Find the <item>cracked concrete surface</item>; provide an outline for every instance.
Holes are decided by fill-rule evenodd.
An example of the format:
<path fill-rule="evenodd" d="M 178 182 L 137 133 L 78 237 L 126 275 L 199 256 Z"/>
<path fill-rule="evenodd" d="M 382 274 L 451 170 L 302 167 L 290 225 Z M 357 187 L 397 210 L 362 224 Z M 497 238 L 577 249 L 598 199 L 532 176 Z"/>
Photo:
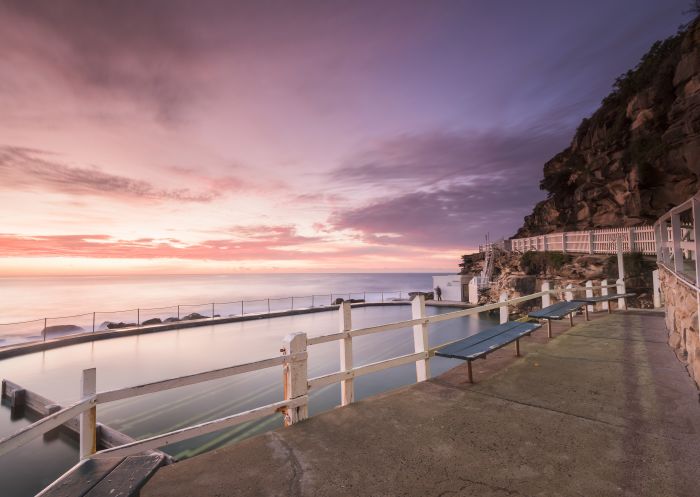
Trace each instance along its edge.
<path fill-rule="evenodd" d="M 503 349 L 487 359 L 475 363 L 476 385 L 467 384 L 465 368 L 460 366 L 435 379 L 360 401 L 350 406 L 323 413 L 290 428 L 275 431 L 161 469 L 140 493 L 144 497 L 180 495 L 205 496 L 429 496 L 556 496 L 695 497 L 700 494 L 697 462 L 700 458 L 700 408 L 696 386 L 667 344 L 663 318 L 652 314 L 620 313 L 598 316 L 567 331 L 567 325 L 558 322 L 552 341 L 542 331 L 535 340 L 522 343 L 523 359 L 512 359 L 512 350 Z"/>

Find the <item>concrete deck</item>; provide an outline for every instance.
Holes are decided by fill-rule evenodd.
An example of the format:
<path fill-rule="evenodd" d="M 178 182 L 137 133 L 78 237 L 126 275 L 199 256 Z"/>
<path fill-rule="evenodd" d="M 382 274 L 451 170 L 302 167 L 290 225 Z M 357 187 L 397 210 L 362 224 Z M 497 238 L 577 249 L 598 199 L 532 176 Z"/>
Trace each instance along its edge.
<path fill-rule="evenodd" d="M 522 342 L 524 358 L 513 360 L 511 347 L 494 353 L 494 357 L 475 363 L 476 385 L 467 384 L 465 367 L 457 367 L 441 377 L 324 413 L 290 428 L 272 432 L 161 469 L 141 492 L 143 497 L 182 495 L 212 496 L 485 496 L 490 497 L 513 496 L 700 496 L 700 408 L 696 387 L 667 344 L 663 317 L 640 313 L 617 313 L 609 316 L 596 313 L 594 320 L 569 329 L 557 322 L 554 339 L 548 341 L 543 330 L 535 340 Z"/>

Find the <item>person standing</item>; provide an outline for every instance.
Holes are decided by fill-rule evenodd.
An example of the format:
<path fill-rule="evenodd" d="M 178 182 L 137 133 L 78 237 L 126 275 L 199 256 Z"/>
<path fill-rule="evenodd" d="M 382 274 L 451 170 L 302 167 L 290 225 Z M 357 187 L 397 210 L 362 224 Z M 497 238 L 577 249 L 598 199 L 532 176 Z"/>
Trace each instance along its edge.
<path fill-rule="evenodd" d="M 442 290 L 439 285 L 435 289 L 435 291 L 436 297 L 438 301 L 442 300 Z"/>

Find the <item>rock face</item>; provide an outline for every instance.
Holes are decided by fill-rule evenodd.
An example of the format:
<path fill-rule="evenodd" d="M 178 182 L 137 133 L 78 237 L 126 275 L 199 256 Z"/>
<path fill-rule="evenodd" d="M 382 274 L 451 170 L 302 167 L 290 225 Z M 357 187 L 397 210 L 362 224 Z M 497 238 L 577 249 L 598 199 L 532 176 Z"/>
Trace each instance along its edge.
<path fill-rule="evenodd" d="M 655 43 L 635 69 L 618 78 L 613 91 L 591 117 L 582 121 L 569 147 L 545 164 L 541 188 L 549 192 L 547 199 L 537 204 L 515 237 L 533 236 L 552 232 L 649 224 L 671 208 L 695 194 L 700 186 L 697 179 L 700 172 L 700 19 L 696 19 L 686 30 L 664 41 Z"/>
<path fill-rule="evenodd" d="M 659 272 L 661 287 L 665 301 L 666 313 L 666 326 L 669 331 L 669 344 L 675 351 L 680 360 L 687 364 L 689 372 L 697 384 L 700 384 L 700 339 L 698 335 L 698 307 L 695 293 L 682 283 L 680 283 L 674 275 L 660 267 Z"/>

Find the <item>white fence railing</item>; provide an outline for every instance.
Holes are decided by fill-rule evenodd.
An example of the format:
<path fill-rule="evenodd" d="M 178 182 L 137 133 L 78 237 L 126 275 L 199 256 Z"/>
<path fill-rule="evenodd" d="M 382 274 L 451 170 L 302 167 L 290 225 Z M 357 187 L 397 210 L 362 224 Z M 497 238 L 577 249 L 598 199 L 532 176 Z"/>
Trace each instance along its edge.
<path fill-rule="evenodd" d="M 585 287 L 572 287 L 550 290 L 549 282 L 544 282 L 543 291 L 509 300 L 503 294 L 501 301 L 469 309 L 427 316 L 424 295 L 417 295 L 411 302 L 413 319 L 357 329 L 352 328 L 351 303 L 345 302 L 339 306 L 339 332 L 309 338 L 304 332 L 285 336 L 281 356 L 161 381 L 100 392 L 96 391 L 96 372 L 94 368 L 83 371 L 80 400 L 71 405 L 45 417 L 0 441 L 0 456 L 39 437 L 76 416 L 80 416 L 80 459 L 132 455 L 280 412 L 284 414 L 284 423 L 288 426 L 308 417 L 309 392 L 334 383 L 341 383 L 341 406 L 354 402 L 354 379 L 367 374 L 415 362 L 417 382 L 430 378 L 430 359 L 437 349 L 448 344 L 430 346 L 428 339 L 429 324 L 465 317 L 501 308 L 501 322 L 508 319 L 507 307 L 535 299 L 542 299 L 543 306 L 549 305 L 550 297 L 554 295 L 571 300 L 574 291 L 584 291 L 591 296 L 594 288 L 605 294 L 612 285 L 602 284 L 594 287 L 590 281 Z M 278 366 L 283 367 L 284 399 L 279 401 L 229 416 L 147 438 L 97 452 L 97 428 L 96 409 L 97 405 Z M 413 327 L 414 352 L 358 367 L 353 366 L 353 338 L 399 329 Z M 308 379 L 307 347 L 332 341 L 340 341 L 340 371 Z M 618 293 L 625 293 L 624 281 L 618 280 L 617 285 Z M 619 307 L 624 308 L 624 299 L 620 299 Z"/>
<path fill-rule="evenodd" d="M 657 263 L 675 275 L 687 286 L 699 293 L 700 299 L 700 262 L 698 255 L 700 248 L 700 192 L 692 198 L 677 206 L 660 217 L 654 225 L 655 234 L 659 242 L 657 246 Z"/>
<path fill-rule="evenodd" d="M 612 254 L 617 253 L 617 239 L 622 238 L 623 253 L 638 252 L 649 255 L 657 254 L 656 233 L 654 226 L 636 226 L 638 227 L 619 228 L 555 233 L 525 238 L 511 239 L 511 250 L 518 252 L 535 251 L 558 251 L 566 253 Z"/>

